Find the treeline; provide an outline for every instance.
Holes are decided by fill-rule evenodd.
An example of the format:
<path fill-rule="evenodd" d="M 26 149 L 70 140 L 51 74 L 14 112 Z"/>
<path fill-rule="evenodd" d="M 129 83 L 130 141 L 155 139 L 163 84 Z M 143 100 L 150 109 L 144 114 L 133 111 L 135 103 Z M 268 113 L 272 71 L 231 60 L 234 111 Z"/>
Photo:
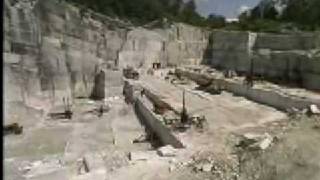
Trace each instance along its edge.
<path fill-rule="evenodd" d="M 288 6 L 285 10 L 282 16 L 280 17 L 282 20 L 295 22 L 304 25 L 311 26 L 311 28 L 315 28 L 316 26 L 320 26 L 320 1 L 318 0 L 290 0 L 288 4 Z"/>
<path fill-rule="evenodd" d="M 285 3 L 285 8 L 281 11 L 277 10 L 272 1 L 263 5 L 260 4 L 248 12 L 243 13 L 239 16 L 240 22 L 240 26 L 238 26 L 244 30 L 263 31 L 279 31 L 283 29 L 287 29 L 294 30 L 292 29 L 301 30 L 305 30 L 312 31 L 320 29 L 320 0 L 286 0 Z"/>
<path fill-rule="evenodd" d="M 200 21 L 202 21 L 202 17 L 196 12 L 196 3 L 192 0 L 186 3 L 181 0 L 65 0 L 67 1 L 79 4 L 94 11 L 98 12 L 105 15 L 113 17 L 117 17 L 129 20 L 135 24 L 144 24 L 165 17 L 171 20 L 180 21 L 192 24 L 196 24 Z"/>
<path fill-rule="evenodd" d="M 66 0 L 66 1 L 78 4 L 84 7 L 108 16 L 117 17 L 131 21 L 134 25 L 141 25 L 146 24 L 155 20 L 160 20 L 164 18 L 168 19 L 170 21 L 178 22 L 182 22 L 193 25 L 198 26 L 215 28 L 219 28 L 225 26 L 225 18 L 222 16 L 212 14 L 206 18 L 201 16 L 196 10 L 196 5 L 195 0 L 183 1 L 185 0 Z"/>
<path fill-rule="evenodd" d="M 245 12 L 239 16 L 239 23 L 232 23 L 227 24 L 223 16 L 212 14 L 207 17 L 202 17 L 196 10 L 196 5 L 195 0 L 122 0 L 66 0 L 66 1 L 78 4 L 85 8 L 87 8 L 105 15 L 131 21 L 134 25 L 143 25 L 156 20 L 160 20 L 164 18 L 168 19 L 169 21 L 182 22 L 192 25 L 213 28 L 222 28 L 232 30 L 246 30 L 257 31 L 278 32 L 285 29 L 292 30 L 320 30 L 320 0 L 279 0 L 275 1 L 271 0 L 262 0 L 260 4 L 249 11 Z M 285 4 L 284 9 L 280 12 L 275 6 L 276 2 L 281 2 Z"/>

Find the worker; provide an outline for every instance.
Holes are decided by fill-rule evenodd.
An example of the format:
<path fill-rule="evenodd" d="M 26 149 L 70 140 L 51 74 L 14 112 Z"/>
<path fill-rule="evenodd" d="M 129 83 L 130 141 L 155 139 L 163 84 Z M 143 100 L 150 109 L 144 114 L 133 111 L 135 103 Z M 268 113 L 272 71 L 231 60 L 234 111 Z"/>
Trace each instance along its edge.
<path fill-rule="evenodd" d="M 102 117 L 104 112 L 103 105 L 102 103 L 101 105 L 98 112 L 99 112 L 98 117 Z"/>
<path fill-rule="evenodd" d="M 145 90 L 144 88 L 141 92 L 141 96 L 142 98 L 144 94 L 145 96 Z"/>
<path fill-rule="evenodd" d="M 253 79 L 251 75 L 247 75 L 249 76 L 246 76 L 246 81 L 247 85 L 250 85 L 248 86 L 253 87 L 254 83 L 253 85 Z"/>

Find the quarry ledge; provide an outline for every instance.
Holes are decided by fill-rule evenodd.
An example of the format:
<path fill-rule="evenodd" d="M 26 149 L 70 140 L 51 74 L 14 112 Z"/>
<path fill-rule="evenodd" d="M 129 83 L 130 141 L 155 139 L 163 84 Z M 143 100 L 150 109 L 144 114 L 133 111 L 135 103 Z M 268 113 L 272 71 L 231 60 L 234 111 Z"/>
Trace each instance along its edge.
<path fill-rule="evenodd" d="M 257 83 L 252 87 L 245 84 L 245 80 L 241 77 L 233 78 L 221 78 L 221 71 L 217 74 L 213 73 L 206 73 L 200 72 L 195 69 L 191 67 L 186 67 L 182 68 L 180 67 L 176 69 L 176 73 L 188 78 L 189 79 L 196 82 L 199 86 L 206 86 L 206 90 L 214 90 L 218 89 L 227 91 L 239 96 L 242 96 L 250 100 L 273 107 L 282 111 L 287 111 L 293 108 L 301 110 L 307 109 L 312 104 L 320 106 L 320 95 L 316 93 L 304 89 L 294 88 L 290 88 L 273 84 L 269 82 L 261 82 Z M 214 68 L 211 70 L 217 72 Z"/>

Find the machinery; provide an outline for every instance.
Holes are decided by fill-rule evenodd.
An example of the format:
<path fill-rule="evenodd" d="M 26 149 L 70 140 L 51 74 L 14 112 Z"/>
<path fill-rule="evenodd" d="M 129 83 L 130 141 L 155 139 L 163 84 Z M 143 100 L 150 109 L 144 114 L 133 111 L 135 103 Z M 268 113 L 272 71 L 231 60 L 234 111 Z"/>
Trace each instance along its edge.
<path fill-rule="evenodd" d="M 196 125 L 194 126 L 200 129 L 203 129 L 204 128 L 204 124 L 207 122 L 205 116 L 194 115 L 190 118 L 191 124 Z"/>
<path fill-rule="evenodd" d="M 17 135 L 22 134 L 23 130 L 23 128 L 21 125 L 20 127 L 18 123 L 12 123 L 14 124 L 6 125 L 4 127 L 4 135 L 13 134 Z"/>
<path fill-rule="evenodd" d="M 71 109 L 71 106 L 69 102 L 69 98 L 65 99 L 63 96 L 63 100 L 64 110 L 63 112 L 57 112 L 49 113 L 49 116 L 54 119 L 67 119 L 71 120 L 72 118 L 73 113 Z"/>
<path fill-rule="evenodd" d="M 130 67 L 123 69 L 123 76 L 128 79 L 132 79 L 137 80 L 139 79 L 139 74 L 134 68 Z"/>
<path fill-rule="evenodd" d="M 205 116 L 193 115 L 192 116 L 188 114 L 185 104 L 185 91 L 183 91 L 182 109 L 182 110 L 180 114 L 180 121 L 176 122 L 178 123 L 173 123 L 174 128 L 184 131 L 192 126 L 197 127 L 195 128 L 203 129 L 205 125 L 206 121 L 207 123 Z"/>

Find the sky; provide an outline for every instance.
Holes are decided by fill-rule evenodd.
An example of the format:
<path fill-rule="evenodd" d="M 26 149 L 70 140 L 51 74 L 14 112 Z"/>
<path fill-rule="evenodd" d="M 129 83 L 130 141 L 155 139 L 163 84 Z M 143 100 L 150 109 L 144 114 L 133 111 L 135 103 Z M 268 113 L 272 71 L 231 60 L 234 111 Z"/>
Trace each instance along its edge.
<path fill-rule="evenodd" d="M 227 18 L 236 18 L 241 10 L 245 9 L 249 7 L 251 8 L 255 6 L 259 3 L 260 0 L 196 0 L 198 12 L 205 17 L 211 13 L 220 14 L 218 15 L 223 15 Z"/>

